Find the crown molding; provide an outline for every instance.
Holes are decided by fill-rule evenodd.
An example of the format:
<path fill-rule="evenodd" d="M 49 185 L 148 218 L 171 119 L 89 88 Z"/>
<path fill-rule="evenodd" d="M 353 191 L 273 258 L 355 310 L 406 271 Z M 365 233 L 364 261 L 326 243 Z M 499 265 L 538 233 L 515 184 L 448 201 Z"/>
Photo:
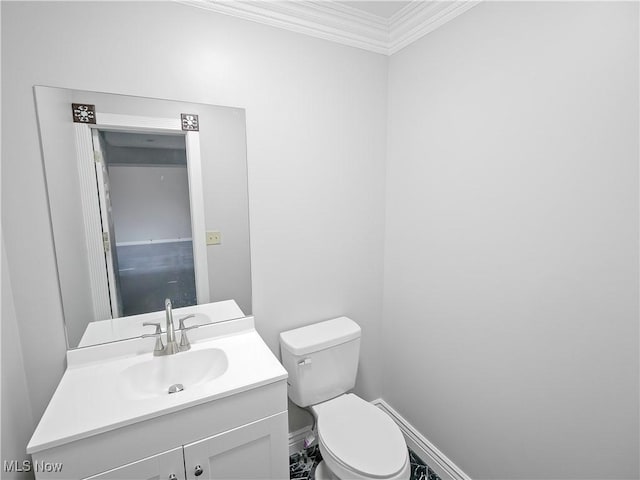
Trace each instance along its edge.
<path fill-rule="evenodd" d="M 451 1 L 427 0 L 413 0 L 389 19 L 369 13 L 333 0 L 298 0 L 294 1 L 244 0 L 177 0 L 179 3 L 304 34 L 381 54 L 390 55 L 398 51 L 468 10 L 477 4 L 480 0 L 459 0 Z"/>
<path fill-rule="evenodd" d="M 410 44 L 460 15 L 478 4 L 481 0 L 459 0 L 455 1 L 413 1 L 395 14 L 389 19 L 388 55 L 392 55 Z"/>
<path fill-rule="evenodd" d="M 184 4 L 296 32 L 383 54 L 388 54 L 388 36 L 386 19 L 331 1 L 313 1 L 309 0 L 291 1 L 195 0 L 179 0 Z"/>

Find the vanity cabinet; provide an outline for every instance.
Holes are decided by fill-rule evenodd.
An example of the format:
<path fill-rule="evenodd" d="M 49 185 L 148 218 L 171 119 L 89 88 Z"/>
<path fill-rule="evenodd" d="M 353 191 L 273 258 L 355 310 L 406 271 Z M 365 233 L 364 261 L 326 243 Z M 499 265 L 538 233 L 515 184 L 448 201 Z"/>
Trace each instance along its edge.
<path fill-rule="evenodd" d="M 130 480 L 134 479 L 139 480 L 185 480 L 183 447 L 180 447 L 175 449 L 156 455 L 95 475 L 88 477 L 82 480 Z"/>
<path fill-rule="evenodd" d="M 58 462 L 64 464 L 61 472 L 36 472 L 36 480 L 62 479 L 103 480 L 178 480 L 285 479 L 289 477 L 288 464 L 288 429 L 286 380 L 281 380 L 260 387 L 128 425 L 41 451 L 33 454 L 33 462 Z"/>
<path fill-rule="evenodd" d="M 184 446 L 184 458 L 187 480 L 215 480 L 258 479 L 285 479 L 289 477 L 288 466 L 288 441 L 282 441 L 283 436 L 287 439 L 287 413 L 282 413 L 263 420 L 217 435 Z M 287 459 L 286 468 L 283 472 L 281 459 Z"/>
<path fill-rule="evenodd" d="M 255 330 L 252 316 L 201 326 L 193 335 L 191 349 L 171 357 L 155 358 L 151 353 L 153 338 L 143 338 L 68 352 L 69 365 L 27 447 L 27 453 L 31 454 L 37 480 L 121 480 L 287 479 L 288 473 L 287 372 Z M 166 384 L 184 383 L 182 390 L 172 394 Z M 47 465 L 62 468 L 47 469 Z"/>
<path fill-rule="evenodd" d="M 198 480 L 273 479 L 285 479 L 288 471 L 283 472 L 283 461 L 288 455 L 288 444 L 282 440 L 287 437 L 287 414 L 284 412 L 211 437 L 98 474 L 88 477 L 82 480 L 186 480 Z"/>

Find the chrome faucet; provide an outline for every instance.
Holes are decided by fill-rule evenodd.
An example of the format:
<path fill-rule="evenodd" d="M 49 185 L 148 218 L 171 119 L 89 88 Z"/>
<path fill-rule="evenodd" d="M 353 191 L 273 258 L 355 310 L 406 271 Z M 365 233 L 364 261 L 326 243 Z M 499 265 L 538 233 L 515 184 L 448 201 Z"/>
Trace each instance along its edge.
<path fill-rule="evenodd" d="M 195 317 L 195 314 L 187 315 L 179 319 L 179 329 L 181 332 L 181 339 L 179 345 L 176 340 L 175 325 L 174 327 L 171 299 L 165 299 L 166 330 L 166 346 L 163 344 L 161 335 L 162 333 L 160 323 L 148 322 L 143 323 L 144 326 L 156 326 L 156 333 L 142 335 L 142 337 L 155 337 L 156 341 L 153 353 L 156 356 L 172 355 L 184 351 L 189 350 L 191 347 L 186 331 L 199 327 L 199 325 L 185 327 L 184 320 Z"/>
<path fill-rule="evenodd" d="M 173 320 L 172 309 L 172 305 L 171 301 L 168 297 L 165 301 L 166 327 L 166 339 L 167 343 L 164 349 L 164 355 L 171 355 L 179 352 L 180 350 L 179 346 L 175 339 L 175 330 Z"/>

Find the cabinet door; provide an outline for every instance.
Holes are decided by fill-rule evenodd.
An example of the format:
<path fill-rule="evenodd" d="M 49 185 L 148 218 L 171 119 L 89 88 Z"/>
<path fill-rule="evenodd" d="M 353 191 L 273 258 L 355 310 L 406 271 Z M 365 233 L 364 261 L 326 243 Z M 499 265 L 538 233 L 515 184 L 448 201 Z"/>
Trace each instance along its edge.
<path fill-rule="evenodd" d="M 287 412 L 278 414 L 211 437 L 184 446 L 184 455 L 187 480 L 288 479 L 288 435 Z"/>
<path fill-rule="evenodd" d="M 183 448 L 181 447 L 134 462 L 122 466 L 84 479 L 85 480 L 129 480 L 133 479 L 140 480 L 185 480 L 185 475 L 183 459 Z"/>

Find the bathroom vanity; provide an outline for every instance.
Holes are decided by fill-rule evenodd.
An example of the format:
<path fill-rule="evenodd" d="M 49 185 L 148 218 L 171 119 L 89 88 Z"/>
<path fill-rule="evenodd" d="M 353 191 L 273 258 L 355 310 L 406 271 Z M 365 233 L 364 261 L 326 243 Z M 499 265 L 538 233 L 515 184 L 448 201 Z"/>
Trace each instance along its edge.
<path fill-rule="evenodd" d="M 85 479 L 288 478 L 287 373 L 254 329 L 251 313 L 251 291 L 245 113 L 242 109 L 168 100 L 41 86 L 34 87 L 52 227 L 67 346 L 67 369 L 27 447 L 37 479 Z M 163 299 L 174 299 L 176 323 L 170 322 L 171 300 L 166 312 L 156 312 Z M 191 345 L 176 342 L 175 329 L 187 330 Z M 159 191 L 174 192 L 176 196 L 155 196 Z M 152 335 L 166 338 L 166 347 Z"/>
<path fill-rule="evenodd" d="M 28 446 L 37 479 L 237 479 L 288 478 L 288 438 L 286 372 L 255 330 L 252 316 L 203 326 L 189 332 L 192 350 L 165 357 L 153 356 L 154 338 L 141 338 L 69 351 L 67 369 Z M 168 393 L 168 387 L 179 382 L 184 389 L 172 394 Z"/>

